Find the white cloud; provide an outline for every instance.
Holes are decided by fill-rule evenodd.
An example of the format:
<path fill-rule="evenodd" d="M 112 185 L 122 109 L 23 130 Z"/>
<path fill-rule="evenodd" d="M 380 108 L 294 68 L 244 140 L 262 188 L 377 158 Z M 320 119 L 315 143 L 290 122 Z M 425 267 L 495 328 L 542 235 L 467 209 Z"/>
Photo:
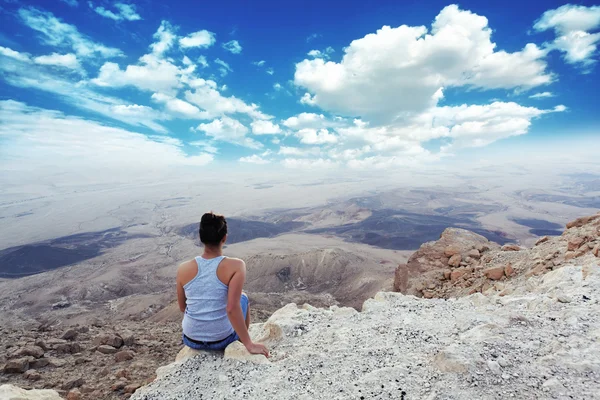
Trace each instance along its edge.
<path fill-rule="evenodd" d="M 134 4 L 127 4 L 118 2 L 113 5 L 118 10 L 115 12 L 111 11 L 100 6 L 94 8 L 92 3 L 89 2 L 90 7 L 93 8 L 96 13 L 104 17 L 111 19 L 115 21 L 121 21 L 125 20 L 130 21 L 134 21 L 141 20 L 141 16 L 136 12 Z"/>
<path fill-rule="evenodd" d="M 222 60 L 217 58 L 213 61 L 217 64 L 222 66 L 221 67 L 219 70 L 221 74 L 223 77 L 227 75 L 229 72 L 233 72 L 232 68 L 229 65 L 229 64 Z"/>
<path fill-rule="evenodd" d="M 159 103 L 164 104 L 167 110 L 173 113 L 186 118 L 197 118 L 200 114 L 200 110 L 195 106 L 189 103 L 171 96 L 160 93 L 154 93 L 151 97 L 151 99 Z"/>
<path fill-rule="evenodd" d="M 267 120 L 259 120 L 253 121 L 250 125 L 253 133 L 258 135 L 269 134 L 280 134 L 282 131 L 279 125 L 273 123 Z"/>
<path fill-rule="evenodd" d="M 536 93 L 532 95 L 531 95 L 528 97 L 534 99 L 543 98 L 549 98 L 554 97 L 553 93 L 549 92 L 539 92 L 541 93 Z"/>
<path fill-rule="evenodd" d="M 180 87 L 180 79 L 184 72 L 170 62 L 152 54 L 148 54 L 141 57 L 139 65 L 129 65 L 122 71 L 117 63 L 107 62 L 100 68 L 98 77 L 92 80 L 96 85 L 106 87 L 113 87 L 134 86 L 142 90 L 156 92 L 174 93 L 177 88 Z"/>
<path fill-rule="evenodd" d="M 18 13 L 22 21 L 32 29 L 40 32 L 43 43 L 52 46 L 71 49 L 79 56 L 84 58 L 100 56 L 103 57 L 115 57 L 123 55 L 122 51 L 115 48 L 111 48 L 95 42 L 79 32 L 75 26 L 68 24 L 62 22 L 51 13 L 42 11 L 35 8 L 21 8 Z"/>
<path fill-rule="evenodd" d="M 206 30 L 202 30 L 190 34 L 187 36 L 179 39 L 179 43 L 180 47 L 185 48 L 199 47 L 200 48 L 207 48 L 213 45 L 216 41 L 216 35 L 213 33 Z"/>
<path fill-rule="evenodd" d="M 254 154 L 254 155 L 246 157 L 243 157 L 239 159 L 240 162 L 258 164 L 266 164 L 270 163 L 270 161 L 265 159 L 262 157 L 258 155 Z"/>
<path fill-rule="evenodd" d="M 304 113 L 304 112 L 289 118 L 283 121 L 283 125 L 291 129 L 295 129 L 297 130 L 307 128 L 318 129 L 330 125 L 329 121 L 327 119 L 323 114 L 309 113 Z"/>
<path fill-rule="evenodd" d="M 65 115 L 61 112 L 31 107 L 19 102 L 8 100 L 0 102 L 0 136 L 9 140 L 0 149 L 0 159 L 7 160 L 3 167 L 9 168 L 9 162 L 14 162 L 13 168 L 42 168 L 46 171 L 66 170 L 71 172 L 76 168 L 89 168 L 98 172 L 110 168 L 139 169 L 144 170 L 172 166 L 192 165 L 201 166 L 210 163 L 214 157 L 210 154 L 202 153 L 195 155 L 189 155 L 183 152 L 177 139 L 160 136 L 147 137 L 141 134 Z"/>
<path fill-rule="evenodd" d="M 273 68 L 267 68 L 266 73 L 270 75 L 274 75 L 274 71 L 275 72 Z"/>
<path fill-rule="evenodd" d="M 29 54 L 25 53 L 21 53 L 6 47 L 0 46 L 0 55 L 1 55 L 15 59 L 19 61 L 25 62 L 29 62 L 30 60 Z"/>
<path fill-rule="evenodd" d="M 336 51 L 331 47 L 328 47 L 322 51 L 320 50 L 312 50 L 307 53 L 307 55 L 314 58 L 318 58 L 329 59 L 331 54 Z"/>
<path fill-rule="evenodd" d="M 600 40 L 600 33 L 590 33 L 590 31 L 600 28 L 600 6 L 593 6 L 589 7 L 578 5 L 568 4 L 555 9 L 546 11 L 534 24 L 534 29 L 538 31 L 554 30 L 556 35 L 555 41 L 547 46 L 550 49 L 555 49 L 564 53 L 565 61 L 571 64 L 578 64 L 587 69 L 597 61 L 592 58 L 596 54 L 597 44 Z"/>
<path fill-rule="evenodd" d="M 300 103 L 303 104 L 311 106 L 315 106 L 316 104 L 314 97 L 309 93 L 305 93 L 300 100 Z"/>
<path fill-rule="evenodd" d="M 153 36 L 156 41 L 150 45 L 151 50 L 155 55 L 160 56 L 167 51 L 172 48 L 174 44 L 177 39 L 177 35 L 175 34 L 174 29 L 171 24 L 167 21 L 163 20 L 157 31 Z"/>
<path fill-rule="evenodd" d="M 252 62 L 253 65 L 260 67 L 264 66 L 266 62 L 264 61 L 266 60 L 262 60 L 258 61 Z"/>
<path fill-rule="evenodd" d="M 199 56 L 197 61 L 199 65 L 203 68 L 205 68 L 209 66 L 209 64 L 205 56 L 204 55 L 200 55 L 202 56 Z"/>
<path fill-rule="evenodd" d="M 496 44 L 490 41 L 492 32 L 486 18 L 451 5 L 443 9 L 436 18 L 429 34 L 425 26 L 411 27 L 405 25 L 395 28 L 385 26 L 376 32 L 350 43 L 340 63 L 319 59 L 305 60 L 297 64 L 294 80 L 295 84 L 309 90 L 313 95 L 312 102 L 331 112 L 367 117 L 371 120 L 386 123 L 406 118 L 436 105 L 439 100 L 440 89 L 444 87 L 475 87 L 483 89 L 525 89 L 553 82 L 553 75 L 546 73 L 545 52 L 533 44 L 528 44 L 522 51 L 511 53 L 495 50 Z"/>
<path fill-rule="evenodd" d="M 283 89 L 282 85 L 278 83 L 275 83 L 273 86 L 274 90 L 279 91 Z"/>
<path fill-rule="evenodd" d="M 188 143 L 189 145 L 197 147 L 201 147 L 206 153 L 217 154 L 218 152 L 218 148 L 211 142 L 199 140 L 200 141 L 193 141 Z"/>
<path fill-rule="evenodd" d="M 317 33 L 313 33 L 308 36 L 307 35 L 306 42 L 308 43 L 320 37 L 322 37 L 322 35 Z"/>
<path fill-rule="evenodd" d="M 49 65 L 61 67 L 81 72 L 84 72 L 81 65 L 75 54 L 66 54 L 62 55 L 57 53 L 51 53 L 53 54 L 36 57 L 33 60 L 35 63 L 43 65 Z"/>
<path fill-rule="evenodd" d="M 231 40 L 231 41 L 224 43 L 222 46 L 224 49 L 234 54 L 238 54 L 242 52 L 242 47 L 237 40 Z"/>
<path fill-rule="evenodd" d="M 296 134 L 300 139 L 301 143 L 314 145 L 319 144 L 332 144 L 337 142 L 338 138 L 336 135 L 332 134 L 326 129 L 314 129 L 306 128 L 298 131 Z"/>
<path fill-rule="evenodd" d="M 282 161 L 282 165 L 287 168 L 298 169 L 330 169 L 338 167 L 340 165 L 336 162 L 331 160 L 321 158 L 317 159 L 304 159 L 288 158 L 283 160 Z"/>
<path fill-rule="evenodd" d="M 303 148 L 287 146 L 281 146 L 279 149 L 278 154 L 286 156 L 304 157 L 315 156 L 320 155 L 321 151 L 319 147 L 305 147 Z"/>
<path fill-rule="evenodd" d="M 249 129 L 237 120 L 229 117 L 224 116 L 209 123 L 201 123 L 196 129 L 203 132 L 214 139 L 232 143 L 251 148 L 257 149 L 263 147 L 261 143 L 247 137 L 246 136 Z"/>

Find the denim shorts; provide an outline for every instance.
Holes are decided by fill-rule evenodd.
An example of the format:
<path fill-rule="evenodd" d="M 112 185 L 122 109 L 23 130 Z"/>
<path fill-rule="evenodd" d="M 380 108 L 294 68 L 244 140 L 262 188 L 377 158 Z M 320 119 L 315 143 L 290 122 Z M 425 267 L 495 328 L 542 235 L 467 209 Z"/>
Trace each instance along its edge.
<path fill-rule="evenodd" d="M 193 349 L 198 350 L 224 350 L 228 345 L 237 340 L 239 340 L 239 337 L 235 331 L 227 337 L 217 342 L 205 343 L 207 342 L 200 342 L 196 343 L 191 341 L 184 335 L 182 335 L 183 343 L 187 346 Z M 245 320 L 247 315 L 249 304 L 249 300 L 246 294 L 242 294 L 240 301 L 244 318 Z"/>

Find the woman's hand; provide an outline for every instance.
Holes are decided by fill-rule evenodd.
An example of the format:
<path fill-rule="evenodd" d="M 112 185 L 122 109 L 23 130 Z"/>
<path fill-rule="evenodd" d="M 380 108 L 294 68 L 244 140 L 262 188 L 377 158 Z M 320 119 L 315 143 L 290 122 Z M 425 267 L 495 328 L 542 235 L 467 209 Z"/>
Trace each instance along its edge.
<path fill-rule="evenodd" d="M 254 354 L 261 354 L 265 356 L 265 357 L 269 357 L 269 352 L 267 348 L 264 345 L 257 343 L 250 342 L 249 344 L 245 346 L 249 353 Z"/>

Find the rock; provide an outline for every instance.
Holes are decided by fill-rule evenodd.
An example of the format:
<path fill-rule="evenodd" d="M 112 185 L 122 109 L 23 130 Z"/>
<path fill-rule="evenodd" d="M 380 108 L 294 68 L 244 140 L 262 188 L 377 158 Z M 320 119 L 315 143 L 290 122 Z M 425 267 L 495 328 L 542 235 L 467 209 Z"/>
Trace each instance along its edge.
<path fill-rule="evenodd" d="M 460 254 L 455 254 L 451 256 L 448 262 L 448 265 L 453 267 L 457 267 L 460 265 L 462 258 Z"/>
<path fill-rule="evenodd" d="M 582 217 L 568 223 L 567 224 L 565 228 L 570 229 L 574 227 L 581 227 L 588 224 L 589 223 L 598 219 L 600 219 L 600 214 L 590 216 Z"/>
<path fill-rule="evenodd" d="M 450 277 L 451 282 L 455 282 L 456 281 L 468 272 L 466 268 L 459 268 L 452 271 Z"/>
<path fill-rule="evenodd" d="M 45 342 L 42 338 L 39 338 L 34 341 L 35 346 L 39 347 L 45 351 L 46 351 L 49 349 Z"/>
<path fill-rule="evenodd" d="M 73 343 L 66 343 L 60 344 L 55 347 L 55 349 L 58 353 L 71 354 L 79 353 L 82 349 L 80 344 L 76 342 L 71 342 Z"/>
<path fill-rule="evenodd" d="M 113 354 L 117 353 L 118 349 L 109 345 L 100 345 L 99 347 L 98 345 L 97 351 L 104 354 Z"/>
<path fill-rule="evenodd" d="M 504 268 L 504 272 L 507 277 L 511 277 L 515 272 L 511 264 L 509 262 Z"/>
<path fill-rule="evenodd" d="M 227 346 L 224 353 L 224 359 L 231 359 L 241 361 L 246 361 L 257 364 L 270 364 L 270 362 L 264 355 L 258 354 L 250 354 L 242 343 L 238 341 L 236 341 Z"/>
<path fill-rule="evenodd" d="M 521 251 L 522 249 L 521 247 L 515 244 L 506 244 L 501 247 L 502 252 L 503 251 Z"/>
<path fill-rule="evenodd" d="M 549 239 L 549 237 L 548 236 L 544 236 L 540 238 L 535 242 L 535 246 L 537 246 L 548 241 Z"/>
<path fill-rule="evenodd" d="M 24 378 L 29 380 L 36 381 L 42 378 L 39 372 L 34 369 L 30 369 L 26 371 L 25 372 L 23 375 Z"/>
<path fill-rule="evenodd" d="M 461 253 L 461 251 L 459 247 L 454 245 L 450 245 L 446 247 L 444 251 L 445 256 L 449 258 L 453 256 Z"/>
<path fill-rule="evenodd" d="M 119 391 L 124 389 L 128 384 L 128 383 L 126 380 L 120 379 L 111 386 L 111 389 L 114 391 Z"/>
<path fill-rule="evenodd" d="M 464 373 L 468 371 L 470 364 L 467 358 L 465 357 L 457 346 L 453 344 L 444 349 L 435 356 L 433 360 L 433 365 L 441 371 L 448 373 Z"/>
<path fill-rule="evenodd" d="M 178 353 L 175 359 L 176 362 L 179 362 L 203 353 L 207 353 L 206 351 L 198 350 L 193 349 L 187 346 L 183 346 L 183 347 Z"/>
<path fill-rule="evenodd" d="M 394 291 L 398 292 L 405 293 L 407 288 L 408 275 L 407 264 L 399 264 L 395 270 L 394 283 Z"/>
<path fill-rule="evenodd" d="M 11 385 L 5 384 L 0 386 L 0 399 L 5 400 L 62 400 L 58 393 L 54 390 L 44 389 L 41 390 L 37 389 L 27 390 Z"/>
<path fill-rule="evenodd" d="M 22 348 L 15 353 L 14 356 L 17 357 L 21 357 L 30 356 L 36 358 L 40 358 L 44 356 L 44 351 L 41 347 L 35 346 L 28 346 L 23 348 Z"/>
<path fill-rule="evenodd" d="M 498 362 L 493 360 L 488 360 L 487 363 L 487 365 L 490 371 L 493 373 L 497 375 L 500 375 L 502 371 L 501 372 L 501 368 Z"/>
<path fill-rule="evenodd" d="M 69 391 L 66 397 L 67 400 L 79 400 L 82 398 L 82 394 L 80 390 L 78 389 L 73 389 Z"/>
<path fill-rule="evenodd" d="M 449 270 L 444 270 L 443 272 L 443 276 L 445 280 L 449 280 L 451 276 L 452 270 L 447 269 Z"/>
<path fill-rule="evenodd" d="M 474 259 L 479 259 L 481 256 L 480 252 L 476 249 L 472 249 L 467 253 L 467 257 L 468 256 Z"/>
<path fill-rule="evenodd" d="M 45 367 L 50 363 L 49 359 L 45 358 L 38 358 L 40 359 L 35 359 L 29 363 L 29 367 L 32 369 L 39 369 Z"/>
<path fill-rule="evenodd" d="M 136 383 L 132 383 L 134 384 L 130 384 L 124 387 L 124 392 L 127 393 L 133 393 L 138 389 L 142 386 L 141 385 Z"/>
<path fill-rule="evenodd" d="M 135 354 L 133 351 L 129 350 L 123 350 L 115 354 L 115 362 L 121 362 L 131 360 L 133 359 Z"/>
<path fill-rule="evenodd" d="M 129 331 L 125 331 L 120 335 L 123 341 L 123 345 L 127 346 L 129 347 L 134 345 L 135 343 L 135 337 L 133 333 Z"/>
<path fill-rule="evenodd" d="M 499 280 L 503 278 L 504 276 L 504 267 L 493 267 L 485 270 L 484 269 L 484 274 L 488 279 L 495 280 Z"/>
<path fill-rule="evenodd" d="M 48 366 L 55 368 L 60 368 L 66 365 L 67 362 L 64 360 L 57 358 L 49 358 L 48 361 Z"/>
<path fill-rule="evenodd" d="M 568 296 L 564 295 L 561 295 L 557 296 L 557 301 L 561 303 L 569 303 L 573 300 Z"/>
<path fill-rule="evenodd" d="M 83 378 L 79 377 L 74 379 L 69 380 L 62 385 L 61 388 L 63 390 L 68 390 L 82 386 L 85 382 Z"/>
<path fill-rule="evenodd" d="M 59 309 L 66 308 L 71 306 L 71 304 L 69 301 L 65 300 L 54 303 L 54 304 L 51 305 L 52 309 Z"/>
<path fill-rule="evenodd" d="M 567 250 L 570 251 L 574 251 L 578 249 L 584 242 L 584 239 L 580 237 L 576 237 L 568 241 L 568 245 Z"/>
<path fill-rule="evenodd" d="M 3 369 L 5 373 L 23 373 L 29 369 L 29 363 L 35 358 L 31 357 L 21 357 L 23 358 L 13 359 L 8 361 L 5 365 Z"/>
<path fill-rule="evenodd" d="M 107 345 L 116 348 L 120 348 L 123 344 L 123 340 L 120 336 L 113 334 L 106 334 L 95 338 L 92 342 L 93 346 Z"/>
<path fill-rule="evenodd" d="M 71 328 L 64 332 L 61 338 L 65 340 L 75 340 L 77 337 L 79 333 L 77 330 Z"/>
<path fill-rule="evenodd" d="M 599 243 L 597 244 L 596 244 L 592 251 L 592 254 L 597 257 L 600 257 L 600 243 Z"/>
<path fill-rule="evenodd" d="M 129 370 L 125 369 L 121 369 L 117 371 L 115 375 L 117 379 L 120 378 L 130 379 L 130 374 Z"/>
<path fill-rule="evenodd" d="M 80 326 L 82 327 L 77 328 L 77 331 L 80 333 L 88 333 L 89 331 L 89 327 L 85 326 Z"/>

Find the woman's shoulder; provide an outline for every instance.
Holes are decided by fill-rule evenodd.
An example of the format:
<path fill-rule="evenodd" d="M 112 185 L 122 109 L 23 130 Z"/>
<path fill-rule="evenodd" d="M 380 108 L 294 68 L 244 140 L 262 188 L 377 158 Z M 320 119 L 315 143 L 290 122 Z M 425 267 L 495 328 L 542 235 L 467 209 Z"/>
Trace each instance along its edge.
<path fill-rule="evenodd" d="M 234 266 L 233 267 L 237 266 L 241 267 L 245 267 L 245 263 L 242 259 L 238 258 L 228 257 L 224 257 L 222 263 L 224 263 L 230 266 Z"/>

